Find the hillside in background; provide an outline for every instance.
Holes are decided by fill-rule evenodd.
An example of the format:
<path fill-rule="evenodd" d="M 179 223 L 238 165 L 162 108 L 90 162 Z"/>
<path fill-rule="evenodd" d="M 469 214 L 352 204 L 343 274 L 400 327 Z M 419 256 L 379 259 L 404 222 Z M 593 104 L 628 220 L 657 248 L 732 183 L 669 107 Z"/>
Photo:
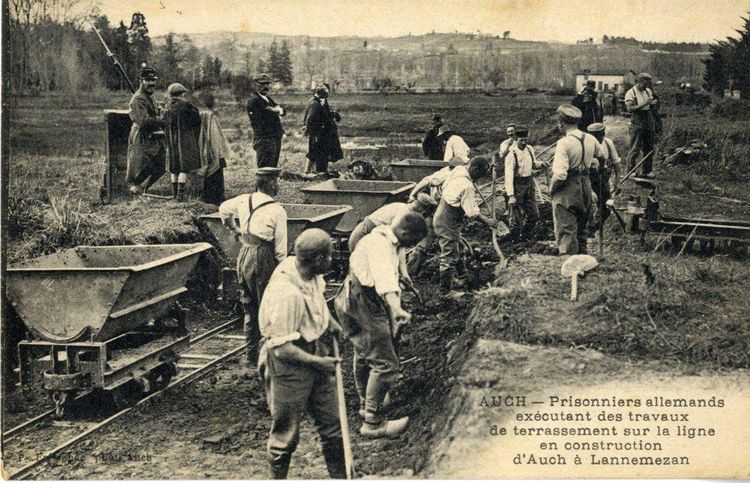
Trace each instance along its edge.
<path fill-rule="evenodd" d="M 707 47 L 700 44 L 644 44 L 632 39 L 609 39 L 607 43 L 597 44 L 591 39 L 575 44 L 524 41 L 481 34 L 443 33 L 388 38 L 382 37 L 329 37 L 287 36 L 259 33 L 234 32 L 187 34 L 195 46 L 210 55 L 221 59 L 224 68 L 235 73 L 252 74 L 258 70 L 258 61 L 264 59 L 272 42 L 287 42 L 290 48 L 294 75 L 294 88 L 307 88 L 314 82 L 324 80 L 344 91 L 375 90 L 385 85 L 396 89 L 407 88 L 412 91 L 447 91 L 471 89 L 524 88 L 556 89 L 573 87 L 575 73 L 587 69 L 592 72 L 620 72 L 645 70 L 667 83 L 688 82 L 700 84 L 703 74 L 702 59 L 707 56 Z M 164 36 L 153 39 L 156 47 L 164 42 Z"/>

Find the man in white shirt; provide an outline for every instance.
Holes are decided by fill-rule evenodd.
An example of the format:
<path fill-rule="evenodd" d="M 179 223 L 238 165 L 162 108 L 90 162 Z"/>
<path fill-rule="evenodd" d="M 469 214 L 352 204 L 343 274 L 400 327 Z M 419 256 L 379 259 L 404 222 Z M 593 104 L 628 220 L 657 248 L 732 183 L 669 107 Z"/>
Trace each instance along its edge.
<path fill-rule="evenodd" d="M 256 192 L 235 197 L 222 203 L 219 208 L 223 223 L 236 233 L 242 245 L 237 260 L 237 273 L 242 292 L 240 300 L 244 310 L 244 332 L 248 347 L 247 356 L 249 365 L 254 363 L 257 357 L 257 348 L 260 337 L 258 322 L 258 309 L 266 286 L 276 265 L 287 257 L 287 216 L 283 207 L 274 201 L 273 197 L 278 194 L 278 180 L 279 168 L 266 167 L 256 170 Z M 235 222 L 238 217 L 239 225 Z"/>
<path fill-rule="evenodd" d="M 391 225 L 399 219 L 405 214 L 410 211 L 418 213 L 425 217 L 430 216 L 437 204 L 428 194 L 420 193 L 417 197 L 408 201 L 408 203 L 398 202 L 390 203 L 383 206 L 365 217 L 354 229 L 348 239 L 348 245 L 350 253 L 352 254 L 358 242 L 365 236 L 371 232 L 376 226 Z"/>
<path fill-rule="evenodd" d="M 573 254 L 586 253 L 588 226 L 593 195 L 588 174 L 590 168 L 595 167 L 597 159 L 604 159 L 599 142 L 590 134 L 580 131 L 577 126 L 582 114 L 579 109 L 571 105 L 561 105 L 558 109 L 558 129 L 565 133 L 565 137 L 557 142 L 552 165 L 552 176 L 550 184 L 550 194 L 552 206 L 555 237 L 560 254 Z"/>
<path fill-rule="evenodd" d="M 470 148 L 461 137 L 444 124 L 438 131 L 438 137 L 446 140 L 444 155 L 443 160 L 447 162 L 452 160 L 454 158 L 459 158 L 465 162 L 469 161 Z"/>
<path fill-rule="evenodd" d="M 323 455 L 331 479 L 346 479 L 342 434 L 338 414 L 335 375 L 336 360 L 332 355 L 332 342 L 329 335 L 340 333 L 340 327 L 331 316 L 324 296 L 325 286 L 323 275 L 330 270 L 333 249 L 331 237 L 320 229 L 309 229 L 300 234 L 295 242 L 295 256 L 284 259 L 273 272 L 260 305 L 259 319 L 263 342 L 259 359 L 260 374 L 264 381 L 272 422 L 267 446 L 272 479 L 286 479 L 291 457 L 297 445 L 301 419 L 306 411 L 312 416 L 322 444 Z"/>
<path fill-rule="evenodd" d="M 461 229 L 465 217 L 472 218 L 478 218 L 492 229 L 498 225 L 497 221 L 481 214 L 474 195 L 475 189 L 474 182 L 482 177 L 487 175 L 489 171 L 489 165 L 486 159 L 482 157 L 475 157 L 470 162 L 468 167 L 460 166 L 454 169 L 444 185 L 441 200 L 433 219 L 434 227 L 440 247 L 440 287 L 445 293 L 450 292 L 454 282 L 454 275 L 458 275 L 460 281 L 466 280 L 467 270 L 460 243 Z"/>
<path fill-rule="evenodd" d="M 399 277 L 399 249 L 412 246 L 425 236 L 427 230 L 424 218 L 419 213 L 408 212 L 393 226 L 379 226 L 359 242 L 350 258 L 350 270 L 335 301 L 335 306 L 339 321 L 351 338 L 354 349 L 354 377 L 360 400 L 360 406 L 364 411 L 364 423 L 359 432 L 364 436 L 374 438 L 396 436 L 404 431 L 408 422 L 408 417 L 395 420 L 385 420 L 384 405 L 388 391 L 397 381 L 400 368 L 400 363 L 395 351 L 394 342 L 400 327 L 410 321 L 411 315 L 401 307 Z"/>
<path fill-rule="evenodd" d="M 592 221 L 595 227 L 604 222 L 610 214 L 610 210 L 607 206 L 607 201 L 611 198 L 611 194 L 619 183 L 620 174 L 620 164 L 621 160 L 614 144 L 612 140 L 605 136 L 605 126 L 600 122 L 589 125 L 588 131 L 600 142 L 604 159 L 604 165 L 595 170 L 590 170 L 589 175 L 593 191 L 598 198 L 598 203 L 592 208 Z"/>
<path fill-rule="evenodd" d="M 516 238 L 520 235 L 526 238 L 531 236 L 535 225 L 539 218 L 538 200 L 536 198 L 536 188 L 533 173 L 534 168 L 538 168 L 533 148 L 527 144 L 528 130 L 524 128 L 516 128 L 517 142 L 511 146 L 504 160 L 504 179 L 510 217 L 509 221 L 511 234 Z"/>
<path fill-rule="evenodd" d="M 651 90 L 648 86 L 652 77 L 646 73 L 641 73 L 635 86 L 628 90 L 625 96 L 626 110 L 631 113 L 631 125 L 629 130 L 630 138 L 630 150 L 628 156 L 629 161 L 628 170 L 634 169 L 639 160 L 639 156 L 650 153 L 645 159 L 640 171 L 641 175 L 645 177 L 653 177 L 652 168 L 653 151 L 655 147 L 655 134 L 656 124 L 651 109 L 656 107 L 658 103 Z"/>
<path fill-rule="evenodd" d="M 429 196 L 434 200 L 436 206 L 438 205 L 442 196 L 442 188 L 445 182 L 450 176 L 456 166 L 461 166 L 466 165 L 464 161 L 458 158 L 454 158 L 444 167 L 434 173 L 423 178 L 413 189 L 409 196 L 410 201 L 415 199 L 425 192 L 429 192 Z M 414 248 L 409 255 L 407 263 L 408 273 L 412 276 L 417 276 L 420 272 L 427 259 L 427 253 L 436 239 L 436 237 L 433 226 L 433 214 L 431 214 L 426 219 L 428 227 L 428 234 Z"/>

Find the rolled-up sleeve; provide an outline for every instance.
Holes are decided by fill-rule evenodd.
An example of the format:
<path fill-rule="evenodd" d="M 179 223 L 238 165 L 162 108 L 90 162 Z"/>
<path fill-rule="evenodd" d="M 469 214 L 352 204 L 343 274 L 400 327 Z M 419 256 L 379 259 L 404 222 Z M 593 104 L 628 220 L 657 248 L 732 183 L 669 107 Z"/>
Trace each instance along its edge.
<path fill-rule="evenodd" d="M 220 204 L 219 209 L 219 213 L 222 219 L 227 219 L 239 216 L 239 207 L 244 199 L 247 204 L 247 195 L 241 195 L 234 198 L 227 200 Z"/>
<path fill-rule="evenodd" d="M 510 153 L 505 156 L 504 165 L 504 178 L 505 188 L 507 196 L 514 196 L 514 165 L 513 167 L 514 161 L 513 157 Z"/>
<path fill-rule="evenodd" d="M 392 261 L 393 257 L 397 255 L 394 248 L 386 238 L 378 237 L 377 243 L 374 243 L 372 249 L 367 252 L 367 261 L 370 273 L 373 277 L 375 290 L 377 294 L 382 296 L 392 292 L 400 293 L 401 291 L 399 284 L 397 265 L 395 270 Z M 391 260 L 391 264 L 386 262 Z"/>
<path fill-rule="evenodd" d="M 553 180 L 563 181 L 567 179 L 567 175 L 569 167 L 569 159 L 565 142 L 561 140 L 557 144 L 554 155 L 552 166 L 552 176 Z"/>
<path fill-rule="evenodd" d="M 287 257 L 288 243 L 287 220 L 287 215 L 285 210 L 279 205 L 278 214 L 275 218 L 274 238 L 275 250 L 275 257 L 277 262 L 281 262 Z"/>
<path fill-rule="evenodd" d="M 276 291 L 271 293 L 266 292 L 263 301 L 259 318 L 267 331 L 264 335 L 267 339 L 266 343 L 268 348 L 273 348 L 301 338 L 301 334 L 298 330 L 299 321 L 305 316 L 305 302 L 299 294 L 293 292 L 284 294 Z"/>
<path fill-rule="evenodd" d="M 466 216 L 470 218 L 474 218 L 480 214 L 480 210 L 476 202 L 474 194 L 474 186 L 467 179 L 467 183 L 463 190 L 461 194 L 461 206 L 463 209 Z"/>

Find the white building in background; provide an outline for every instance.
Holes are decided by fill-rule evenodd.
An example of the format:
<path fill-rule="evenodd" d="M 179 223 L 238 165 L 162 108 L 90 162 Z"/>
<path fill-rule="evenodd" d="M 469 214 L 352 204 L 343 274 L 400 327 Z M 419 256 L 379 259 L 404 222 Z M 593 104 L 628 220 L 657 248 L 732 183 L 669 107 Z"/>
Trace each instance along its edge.
<path fill-rule="evenodd" d="M 596 91 L 601 92 L 605 90 L 615 91 L 622 90 L 624 82 L 629 82 L 632 86 L 631 72 L 625 73 L 603 72 L 580 72 L 575 74 L 575 88 L 576 92 L 580 92 L 585 85 L 587 80 L 592 80 L 596 82 Z"/>

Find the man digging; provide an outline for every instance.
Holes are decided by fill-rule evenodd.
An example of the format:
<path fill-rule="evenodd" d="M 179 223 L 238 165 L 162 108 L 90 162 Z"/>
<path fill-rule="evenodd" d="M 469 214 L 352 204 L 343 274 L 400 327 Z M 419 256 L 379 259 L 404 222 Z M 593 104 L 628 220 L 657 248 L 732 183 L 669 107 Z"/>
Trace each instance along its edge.
<path fill-rule="evenodd" d="M 400 369 L 400 363 L 395 351 L 394 342 L 400 327 L 410 321 L 411 315 L 401 307 L 401 289 L 399 283 L 399 249 L 414 245 L 425 236 L 427 229 L 424 217 L 418 213 L 410 212 L 402 216 L 395 226 L 379 226 L 361 240 L 350 257 L 350 270 L 335 300 L 336 311 L 340 321 L 350 337 L 354 348 L 354 377 L 360 401 L 360 411 L 364 413 L 364 422 L 360 430 L 361 435 L 372 438 L 397 436 L 405 430 L 408 423 L 408 417 L 389 421 L 385 417 L 388 391 L 395 385 Z"/>

